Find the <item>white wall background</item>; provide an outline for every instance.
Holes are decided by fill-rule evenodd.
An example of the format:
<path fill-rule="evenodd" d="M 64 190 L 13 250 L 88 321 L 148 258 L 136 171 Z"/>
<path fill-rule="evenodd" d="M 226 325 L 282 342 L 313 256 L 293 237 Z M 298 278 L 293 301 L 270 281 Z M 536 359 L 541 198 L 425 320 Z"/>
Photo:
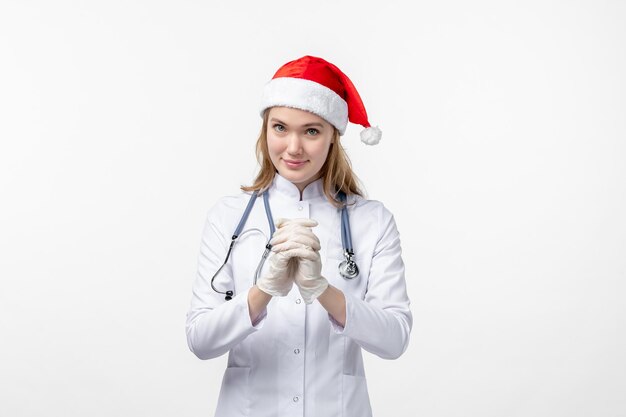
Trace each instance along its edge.
<path fill-rule="evenodd" d="M 395 215 L 400 230 L 415 321 L 409 350 L 395 362 L 366 354 L 366 369 L 373 409 L 377 416 L 471 417 L 609 417 L 626 416 L 626 167 L 626 2 L 614 1 L 459 1 L 401 2 L 326 1 L 308 2 L 90 1 L 1 1 L 0 12 L 0 416 L 208 416 L 213 414 L 226 357 L 201 362 L 187 349 L 184 327 L 205 213 L 219 196 L 237 193 L 239 185 L 251 181 L 256 168 L 253 148 L 261 121 L 256 112 L 262 87 L 281 64 L 306 54 L 321 56 L 343 68 L 360 90 L 373 123 L 383 128 L 383 142 L 368 148 L 358 140 L 359 127 L 351 125 L 343 141 L 370 198 L 383 201 Z"/>

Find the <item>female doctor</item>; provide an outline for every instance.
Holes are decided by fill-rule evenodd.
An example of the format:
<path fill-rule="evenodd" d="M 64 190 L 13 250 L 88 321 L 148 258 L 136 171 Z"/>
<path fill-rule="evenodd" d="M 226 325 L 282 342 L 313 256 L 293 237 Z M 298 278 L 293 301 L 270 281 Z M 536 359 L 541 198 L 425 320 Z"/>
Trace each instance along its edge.
<path fill-rule="evenodd" d="M 209 210 L 202 236 L 197 275 L 186 323 L 188 347 L 199 359 L 210 359 L 229 352 L 215 416 L 252 416 L 363 417 L 372 415 L 362 357 L 362 349 L 385 359 L 396 359 L 407 349 L 412 323 L 399 236 L 394 217 L 380 201 L 364 199 L 339 138 L 344 134 L 348 121 L 365 126 L 360 138 L 367 144 L 376 144 L 382 135 L 378 128 L 370 127 L 363 104 L 352 82 L 334 65 L 320 58 L 305 56 L 282 66 L 264 88 L 261 105 L 262 127 L 256 148 L 261 168 L 253 184 L 238 195 L 223 197 Z"/>

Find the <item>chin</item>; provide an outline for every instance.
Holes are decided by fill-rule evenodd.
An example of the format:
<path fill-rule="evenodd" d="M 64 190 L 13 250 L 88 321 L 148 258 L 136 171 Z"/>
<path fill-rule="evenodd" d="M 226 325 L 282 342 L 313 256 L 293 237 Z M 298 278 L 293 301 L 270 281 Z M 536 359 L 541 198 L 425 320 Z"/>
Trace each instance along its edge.
<path fill-rule="evenodd" d="M 279 171 L 280 175 L 294 183 L 300 183 L 305 181 L 312 177 L 311 173 L 307 172 L 301 172 L 288 170 Z"/>

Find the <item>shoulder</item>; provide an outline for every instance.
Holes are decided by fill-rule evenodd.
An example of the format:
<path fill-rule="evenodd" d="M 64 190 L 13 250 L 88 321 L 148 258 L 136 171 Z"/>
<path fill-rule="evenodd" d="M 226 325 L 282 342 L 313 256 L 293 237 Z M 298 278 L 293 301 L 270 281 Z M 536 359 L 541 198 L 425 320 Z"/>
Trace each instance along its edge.
<path fill-rule="evenodd" d="M 242 192 L 236 194 L 223 196 L 217 199 L 209 208 L 206 214 L 205 222 L 213 227 L 226 235 L 232 233 L 233 228 L 237 225 L 240 219 L 243 214 L 253 192 Z"/>
<path fill-rule="evenodd" d="M 243 191 L 237 194 L 229 195 L 218 198 L 209 208 L 206 213 L 205 221 L 204 234 L 212 233 L 220 236 L 225 243 L 229 239 L 239 222 L 252 193 Z"/>
<path fill-rule="evenodd" d="M 367 199 L 357 195 L 353 195 L 349 201 L 356 203 L 349 207 L 349 214 L 351 219 L 351 225 L 356 222 L 367 225 L 369 231 L 376 230 L 379 237 L 391 233 L 397 233 L 397 225 L 393 213 L 381 201 L 377 200 Z"/>
<path fill-rule="evenodd" d="M 384 219 L 388 219 L 393 217 L 392 213 L 384 204 L 384 203 L 378 200 L 369 199 L 356 195 L 350 196 L 349 202 L 354 204 L 348 209 L 355 213 L 355 215 L 366 215 L 373 219 L 371 216 L 376 216 L 373 218 Z"/>
<path fill-rule="evenodd" d="M 209 209 L 208 214 L 209 216 L 217 214 L 222 215 L 229 212 L 238 212 L 244 209 L 248 202 L 253 192 L 242 192 L 241 193 L 223 196 L 217 199 Z"/>

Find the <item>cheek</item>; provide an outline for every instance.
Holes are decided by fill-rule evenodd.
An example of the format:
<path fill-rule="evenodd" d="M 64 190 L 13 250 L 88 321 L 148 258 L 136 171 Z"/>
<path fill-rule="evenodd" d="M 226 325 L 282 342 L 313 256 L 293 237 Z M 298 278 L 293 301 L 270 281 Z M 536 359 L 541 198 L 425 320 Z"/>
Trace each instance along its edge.
<path fill-rule="evenodd" d="M 310 155 L 314 156 L 319 159 L 325 160 L 328 154 L 329 150 L 329 143 L 325 142 L 326 143 L 316 143 L 314 148 L 310 149 Z"/>
<path fill-rule="evenodd" d="M 268 133 L 267 140 L 267 144 L 269 152 L 272 156 L 282 153 L 284 147 L 282 145 L 281 141 L 274 138 Z"/>

